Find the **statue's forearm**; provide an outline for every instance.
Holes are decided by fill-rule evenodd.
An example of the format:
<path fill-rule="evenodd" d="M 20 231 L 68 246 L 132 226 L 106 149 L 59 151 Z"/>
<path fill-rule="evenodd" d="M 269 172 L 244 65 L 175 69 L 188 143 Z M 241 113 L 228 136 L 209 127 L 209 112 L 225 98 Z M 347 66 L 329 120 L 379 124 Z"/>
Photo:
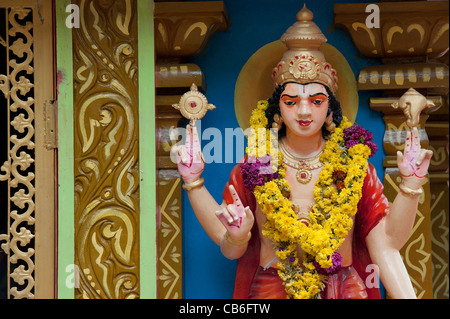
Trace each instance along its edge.
<path fill-rule="evenodd" d="M 378 265 L 380 278 L 387 292 L 392 299 L 417 299 L 410 278 L 398 250 L 390 248 L 380 250 L 378 253 L 373 254 L 372 259 L 373 262 Z"/>
<path fill-rule="evenodd" d="M 400 191 L 399 192 L 391 206 L 390 212 L 386 218 L 386 233 L 390 239 L 392 248 L 393 247 L 400 250 L 406 242 L 414 225 L 419 198 L 419 195 L 413 196 L 407 195 Z"/>
<path fill-rule="evenodd" d="M 188 191 L 189 199 L 196 216 L 204 230 L 215 243 L 220 246 L 221 251 L 224 256 L 229 259 L 236 259 L 241 257 L 246 251 L 248 242 L 251 236 L 251 230 L 254 220 L 253 214 L 249 207 L 243 207 L 242 203 L 233 186 L 228 186 L 235 203 L 228 205 L 225 200 L 220 206 L 213 198 L 204 185 L 194 188 Z M 239 225 L 233 224 L 233 219 L 235 224 L 239 220 Z M 228 228 L 224 226 L 226 222 Z M 232 234 L 229 233 L 232 228 Z M 226 210 L 227 214 L 223 214 Z M 243 212 L 238 210 L 243 209 Z"/>
<path fill-rule="evenodd" d="M 246 251 L 248 246 L 248 242 L 244 243 L 240 245 L 235 245 L 231 243 L 223 238 L 222 239 L 220 243 L 220 248 L 223 255 L 227 258 L 231 260 L 234 260 L 239 258 L 243 256 Z"/>
<path fill-rule="evenodd" d="M 187 192 L 191 205 L 196 216 L 201 225 L 210 238 L 218 245 L 220 245 L 220 242 L 226 229 L 225 228 L 216 216 L 215 213 L 218 210 L 222 208 L 211 195 L 204 185 L 203 185 Z"/>
<path fill-rule="evenodd" d="M 380 221 L 378 225 L 373 228 L 366 238 L 367 247 L 372 261 L 378 268 L 378 274 L 390 297 L 394 299 L 415 299 L 416 297 L 410 278 L 398 250 L 391 246 L 390 239 L 386 236 L 387 218 L 385 218 Z"/>

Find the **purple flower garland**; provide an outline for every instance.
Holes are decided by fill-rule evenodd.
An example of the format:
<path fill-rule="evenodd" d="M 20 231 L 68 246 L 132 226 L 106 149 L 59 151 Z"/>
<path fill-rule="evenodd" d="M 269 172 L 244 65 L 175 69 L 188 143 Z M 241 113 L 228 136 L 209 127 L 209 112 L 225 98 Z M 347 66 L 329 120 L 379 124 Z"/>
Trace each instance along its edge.
<path fill-rule="evenodd" d="M 336 252 L 331 256 L 333 265 L 329 268 L 322 268 L 314 259 L 313 263 L 318 273 L 326 276 L 331 275 L 340 271 L 342 267 L 342 256 L 337 252 Z"/>
<path fill-rule="evenodd" d="M 272 173 L 272 169 L 270 165 L 270 155 L 268 154 L 261 158 L 257 158 L 253 156 L 248 158 L 246 161 L 240 164 L 240 168 L 243 179 L 244 185 L 248 190 L 253 191 L 256 186 L 261 186 L 270 181 L 278 178 L 278 172 Z"/>
<path fill-rule="evenodd" d="M 344 139 L 346 148 L 348 149 L 358 144 L 362 144 L 367 145 L 371 149 L 371 153 L 369 157 L 372 157 L 378 149 L 377 145 L 373 141 L 373 133 L 368 131 L 357 124 L 353 124 L 352 126 L 348 128 L 343 131 L 344 135 Z"/>

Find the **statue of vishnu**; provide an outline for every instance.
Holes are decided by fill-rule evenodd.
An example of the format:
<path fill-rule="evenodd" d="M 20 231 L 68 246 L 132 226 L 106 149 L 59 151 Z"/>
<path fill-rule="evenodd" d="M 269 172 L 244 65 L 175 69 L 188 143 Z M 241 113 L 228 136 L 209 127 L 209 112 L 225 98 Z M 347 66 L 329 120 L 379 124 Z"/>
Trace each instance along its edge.
<path fill-rule="evenodd" d="M 397 161 L 402 180 L 399 193 L 390 205 L 373 165 L 367 160 L 378 150 L 372 134 L 359 125 L 351 123 L 343 114 L 340 104 L 336 97 L 338 77 L 335 70 L 326 60 L 319 48 L 326 38 L 312 20 L 313 13 L 304 6 L 297 16 L 297 22 L 289 28 L 281 38 L 287 49 L 271 75 L 274 85 L 273 95 L 266 100 L 259 101 L 250 118 L 251 131 L 245 156 L 233 169 L 223 192 L 223 200 L 220 204 L 210 195 L 201 176 L 205 166 L 196 126 L 188 124 L 185 143 L 171 148 L 177 159 L 179 173 L 195 214 L 206 233 L 219 247 L 225 257 L 238 260 L 233 298 L 248 299 L 284 298 L 301 299 L 380 299 L 377 277 L 381 280 L 391 298 L 417 298 L 399 252 L 407 240 L 413 227 L 422 185 L 427 174 L 432 152 L 421 148 L 418 130 L 414 127 L 407 134 L 403 152 L 397 152 Z"/>

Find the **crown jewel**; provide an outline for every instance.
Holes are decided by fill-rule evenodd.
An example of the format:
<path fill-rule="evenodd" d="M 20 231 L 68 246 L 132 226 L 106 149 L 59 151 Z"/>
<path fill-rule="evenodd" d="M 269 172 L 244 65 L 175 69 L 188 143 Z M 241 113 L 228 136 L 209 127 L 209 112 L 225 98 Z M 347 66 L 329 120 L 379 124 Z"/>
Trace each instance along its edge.
<path fill-rule="evenodd" d="M 272 75 L 275 86 L 290 82 L 294 82 L 302 84 L 313 82 L 321 83 L 329 87 L 332 92 L 336 92 L 337 88 L 337 79 L 336 72 L 326 60 L 323 54 L 320 50 L 320 46 L 327 41 L 327 40 L 317 25 L 312 21 L 313 17 L 313 13 L 304 6 L 296 15 L 297 22 L 287 29 L 280 40 L 288 47 L 281 60 L 273 70 Z"/>

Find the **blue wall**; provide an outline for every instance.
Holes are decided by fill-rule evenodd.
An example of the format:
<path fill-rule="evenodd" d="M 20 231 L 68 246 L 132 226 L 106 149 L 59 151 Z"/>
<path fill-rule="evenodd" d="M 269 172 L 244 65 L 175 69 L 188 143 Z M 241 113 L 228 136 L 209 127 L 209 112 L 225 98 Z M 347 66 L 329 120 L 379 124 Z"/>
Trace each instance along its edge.
<path fill-rule="evenodd" d="M 223 143 L 225 128 L 239 128 L 234 111 L 234 96 L 235 84 L 241 69 L 254 52 L 266 44 L 279 39 L 286 29 L 294 23 L 296 14 L 303 7 L 303 2 L 298 0 L 224 0 L 231 20 L 231 26 L 228 31 L 214 34 L 203 54 L 193 62 L 201 68 L 205 75 L 207 83 L 206 95 L 209 102 L 215 104 L 217 108 L 207 113 L 201 124 L 202 130 L 214 126 L 222 131 Z M 223 257 L 219 248 L 208 237 L 197 220 L 186 196 L 183 196 L 183 213 L 184 269 L 183 286 L 185 298 L 232 298 L 236 266 L 236 261 L 231 261 Z M 324 33 L 329 43 L 338 49 L 347 59 L 356 77 L 363 67 L 380 63 L 377 61 L 368 59 L 360 55 L 351 41 L 350 37 L 340 29 L 333 30 L 333 3 L 355 3 L 368 1 L 347 0 L 343 1 L 319 0 L 314 1 L 306 0 L 306 5 L 314 14 L 314 21 Z M 383 176 L 382 162 L 384 155 L 382 144 L 384 125 L 381 114 L 369 109 L 368 98 L 374 96 L 376 92 L 359 92 L 359 109 L 356 121 L 361 125 L 374 133 L 374 138 L 380 150 L 370 161 L 375 167 L 381 180 Z M 222 203 L 222 194 L 223 188 L 235 163 L 209 163 L 203 173 L 206 187 L 218 203 Z M 211 141 L 203 139 L 201 142 L 203 147 Z M 221 162 L 225 162 L 223 151 Z"/>

